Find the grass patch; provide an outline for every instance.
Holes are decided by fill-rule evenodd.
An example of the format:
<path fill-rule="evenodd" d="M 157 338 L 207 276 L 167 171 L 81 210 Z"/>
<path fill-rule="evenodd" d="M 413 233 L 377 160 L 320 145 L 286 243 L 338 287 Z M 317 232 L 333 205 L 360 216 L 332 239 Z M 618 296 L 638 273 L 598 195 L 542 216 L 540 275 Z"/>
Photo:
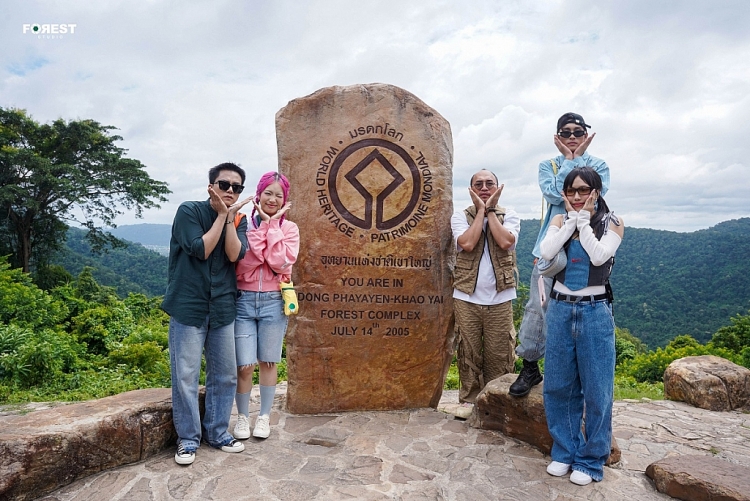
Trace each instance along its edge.
<path fill-rule="evenodd" d="M 615 400 L 632 399 L 640 400 L 644 397 L 653 400 L 664 400 L 664 386 L 662 382 L 652 383 L 636 381 L 633 377 L 627 376 L 616 375 L 615 379 L 614 396 Z"/>

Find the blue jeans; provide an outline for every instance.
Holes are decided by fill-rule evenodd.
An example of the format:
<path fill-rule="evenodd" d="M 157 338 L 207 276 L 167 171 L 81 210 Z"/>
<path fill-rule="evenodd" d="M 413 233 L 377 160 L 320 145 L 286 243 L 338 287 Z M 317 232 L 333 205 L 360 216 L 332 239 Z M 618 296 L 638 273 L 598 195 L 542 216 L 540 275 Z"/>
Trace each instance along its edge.
<path fill-rule="evenodd" d="M 236 351 L 236 363 L 237 367 L 255 364 L 259 361 L 277 363 L 281 361 L 282 345 L 288 322 L 288 318 L 284 313 L 281 292 L 261 292 L 239 291 L 237 302 L 237 313 L 234 332 Z"/>
<path fill-rule="evenodd" d="M 546 313 L 547 333 L 547 355 L 545 359 L 544 403 L 548 427 L 553 440 L 551 455 L 552 460 L 572 465 L 572 469 L 588 474 L 595 482 L 603 479 L 603 467 L 611 448 L 611 423 L 614 387 L 615 351 L 615 328 L 610 304 L 605 301 L 571 303 L 550 299 Z M 585 407 L 585 438 L 582 428 Z"/>
<path fill-rule="evenodd" d="M 188 449 L 197 449 L 200 444 L 203 429 L 207 442 L 214 447 L 221 447 L 234 439 L 227 431 L 236 389 L 237 373 L 235 362 L 234 323 L 216 328 L 208 326 L 208 315 L 202 327 L 195 327 L 182 324 L 171 317 L 169 327 L 169 343 L 172 385 L 173 420 L 179 441 Z M 198 387 L 202 356 L 205 350 L 206 363 L 206 387 L 205 410 L 202 429 L 199 412 Z"/>
<path fill-rule="evenodd" d="M 536 263 L 535 263 L 532 270 L 529 294 L 529 298 L 525 307 L 523 319 L 519 328 L 518 336 L 519 344 L 516 348 L 516 354 L 521 358 L 527 361 L 537 361 L 545 356 L 545 342 L 546 336 L 545 313 L 547 306 L 543 307 L 540 300 L 538 283 L 540 275 Z M 544 277 L 545 297 L 549 297 L 553 279 Z"/>

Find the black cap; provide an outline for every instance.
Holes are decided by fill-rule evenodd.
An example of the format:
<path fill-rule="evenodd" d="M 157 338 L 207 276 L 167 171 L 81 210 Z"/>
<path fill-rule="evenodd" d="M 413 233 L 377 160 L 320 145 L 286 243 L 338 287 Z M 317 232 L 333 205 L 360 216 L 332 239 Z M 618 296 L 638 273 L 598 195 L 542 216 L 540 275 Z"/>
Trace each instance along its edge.
<path fill-rule="evenodd" d="M 591 128 L 591 126 L 585 123 L 585 121 L 581 115 L 574 113 L 570 112 L 566 113 L 559 118 L 557 124 L 557 131 L 561 130 L 564 125 L 572 123 L 580 126 L 586 128 Z"/>

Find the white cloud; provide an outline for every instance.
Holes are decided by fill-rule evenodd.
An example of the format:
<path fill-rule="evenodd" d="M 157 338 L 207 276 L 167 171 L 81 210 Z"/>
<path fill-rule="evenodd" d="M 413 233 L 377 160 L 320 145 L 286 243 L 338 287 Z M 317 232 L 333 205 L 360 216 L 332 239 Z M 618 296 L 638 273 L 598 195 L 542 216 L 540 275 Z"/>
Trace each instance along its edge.
<path fill-rule="evenodd" d="M 58 2 L 16 0 L 0 6 L 0 107 L 24 107 L 38 120 L 89 118 L 118 127 L 130 155 L 146 164 L 152 177 L 169 182 L 174 194 L 161 211 L 148 211 L 147 222 L 169 223 L 180 200 L 204 197 L 208 167 L 232 159 L 247 168 L 251 185 L 262 172 L 276 168 L 274 114 L 289 101 L 326 86 L 376 82 L 391 83 L 413 92 L 450 121 L 454 136 L 455 207 L 469 205 L 465 190 L 472 173 L 484 167 L 495 171 L 506 185 L 502 200 L 525 217 L 539 217 L 541 199 L 536 182 L 537 163 L 557 154 L 552 142 L 556 120 L 564 111 L 579 111 L 598 133 L 589 152 L 608 161 L 613 174 L 608 202 L 630 225 L 689 231 L 750 214 L 745 200 L 750 184 L 750 147 L 744 136 L 750 106 L 750 4 L 742 0 L 706 3 L 699 1 L 525 1 L 351 2 L 339 0 L 248 2 L 225 0 L 210 3 L 166 1 Z M 45 40 L 22 34 L 23 23 L 76 23 L 76 32 L 61 39 Z M 127 215 L 120 224 L 138 222 Z"/>

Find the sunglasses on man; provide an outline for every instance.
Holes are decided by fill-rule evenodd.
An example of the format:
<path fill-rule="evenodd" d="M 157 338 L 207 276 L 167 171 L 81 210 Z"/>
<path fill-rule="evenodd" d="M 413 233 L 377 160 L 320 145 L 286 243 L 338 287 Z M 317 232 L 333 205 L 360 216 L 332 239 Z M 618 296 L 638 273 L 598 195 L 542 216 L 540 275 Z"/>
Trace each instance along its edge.
<path fill-rule="evenodd" d="M 577 130 L 573 131 L 567 130 L 560 130 L 558 133 L 559 136 L 565 138 L 570 138 L 572 134 L 575 138 L 579 138 L 585 135 L 586 131 L 582 130 Z"/>
<path fill-rule="evenodd" d="M 218 180 L 213 184 L 218 184 L 220 190 L 228 192 L 231 187 L 233 193 L 237 194 L 241 194 L 244 189 L 244 186 L 239 184 L 231 184 L 230 182 L 223 180 Z"/>

